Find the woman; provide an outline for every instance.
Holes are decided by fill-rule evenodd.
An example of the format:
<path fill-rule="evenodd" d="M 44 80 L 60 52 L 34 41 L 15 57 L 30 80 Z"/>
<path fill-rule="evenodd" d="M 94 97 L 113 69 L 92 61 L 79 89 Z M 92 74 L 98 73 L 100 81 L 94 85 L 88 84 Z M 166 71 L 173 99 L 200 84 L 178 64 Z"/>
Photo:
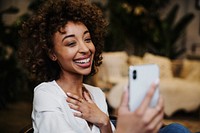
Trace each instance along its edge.
<path fill-rule="evenodd" d="M 103 43 L 103 39 L 105 28 L 107 24 L 100 11 L 97 7 L 85 0 L 48 0 L 39 9 L 37 13 L 32 16 L 29 20 L 22 25 L 22 30 L 20 31 L 23 41 L 23 48 L 21 48 L 21 56 L 26 66 L 36 77 L 41 83 L 34 90 L 34 95 L 32 116 L 33 122 L 34 132 L 46 133 L 77 132 L 98 132 L 107 133 L 112 132 L 110 121 L 108 116 L 107 107 L 104 94 L 99 88 L 83 84 L 83 79 L 87 76 L 93 75 L 96 71 L 96 67 L 100 65 L 102 59 L 101 55 Z"/>
<path fill-rule="evenodd" d="M 20 55 L 25 66 L 36 78 L 40 83 L 34 90 L 34 94 L 32 116 L 34 131 L 36 133 L 85 133 L 110 133 L 114 131 L 114 127 L 110 122 L 108 115 L 106 102 L 104 94 L 100 89 L 83 83 L 83 80 L 89 76 L 94 75 L 102 61 L 102 56 L 101 56 L 105 31 L 107 24 L 100 9 L 86 0 L 46 0 L 38 10 L 27 22 L 23 23 L 20 33 L 22 40 L 22 45 L 20 49 Z M 146 109 L 147 112 L 150 111 L 151 113 L 146 113 L 149 115 L 142 116 L 145 112 L 137 117 L 134 121 L 143 117 L 147 120 L 146 122 L 142 121 L 130 127 L 137 127 L 141 130 L 149 126 L 144 127 L 139 125 L 152 125 L 150 123 L 154 122 L 153 126 L 148 130 L 144 130 L 145 133 L 157 132 L 162 125 L 163 109 L 163 103 L 161 99 L 159 103 L 155 109 Z M 116 132 L 123 130 L 123 123 L 118 125 Z M 120 117 L 119 121 L 123 121 Z"/>

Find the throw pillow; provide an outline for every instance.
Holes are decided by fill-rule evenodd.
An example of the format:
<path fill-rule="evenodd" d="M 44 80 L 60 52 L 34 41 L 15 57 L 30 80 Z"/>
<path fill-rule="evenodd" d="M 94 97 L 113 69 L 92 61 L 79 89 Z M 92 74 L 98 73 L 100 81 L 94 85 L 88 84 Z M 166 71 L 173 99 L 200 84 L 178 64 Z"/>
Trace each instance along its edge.
<path fill-rule="evenodd" d="M 171 60 L 169 58 L 161 56 L 150 54 L 152 53 L 145 53 L 145 54 L 143 58 L 144 63 L 147 64 L 153 64 L 151 63 L 156 64 L 159 66 L 160 70 L 160 78 L 172 78 L 173 76 L 171 65 Z"/>
<path fill-rule="evenodd" d="M 115 83 L 113 84 L 120 82 L 121 78 L 128 75 L 128 65 L 127 60 L 128 62 L 128 57 L 127 53 L 123 51 L 118 51 L 120 52 L 105 52 L 101 55 L 103 55 L 103 65 L 106 69 L 108 77 L 108 81 L 111 83 Z"/>

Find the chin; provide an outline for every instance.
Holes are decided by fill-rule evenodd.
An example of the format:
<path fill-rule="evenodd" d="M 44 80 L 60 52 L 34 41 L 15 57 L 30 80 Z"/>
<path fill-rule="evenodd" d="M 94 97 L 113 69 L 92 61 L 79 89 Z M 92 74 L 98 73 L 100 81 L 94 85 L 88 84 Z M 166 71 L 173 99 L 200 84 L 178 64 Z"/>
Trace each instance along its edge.
<path fill-rule="evenodd" d="M 91 72 L 92 71 L 82 74 L 85 76 L 88 76 Z"/>
<path fill-rule="evenodd" d="M 85 70 L 79 73 L 85 76 L 89 75 L 91 73 L 91 69 L 87 69 L 89 70 Z"/>

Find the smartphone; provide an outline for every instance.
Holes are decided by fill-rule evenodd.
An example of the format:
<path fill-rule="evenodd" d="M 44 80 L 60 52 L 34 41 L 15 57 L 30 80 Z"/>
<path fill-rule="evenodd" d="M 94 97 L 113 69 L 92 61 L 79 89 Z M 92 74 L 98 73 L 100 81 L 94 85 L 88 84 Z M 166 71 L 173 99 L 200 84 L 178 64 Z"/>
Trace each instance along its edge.
<path fill-rule="evenodd" d="M 129 92 L 129 107 L 130 111 L 135 111 L 140 105 L 145 97 L 153 82 L 154 82 L 157 80 L 159 80 L 159 69 L 158 65 L 154 64 L 144 64 L 146 65 L 141 65 L 129 66 L 129 86 L 128 84 Z M 158 84 L 155 92 L 152 98 L 150 103 L 150 107 L 155 107 L 157 104 L 159 97 L 159 88 Z"/>

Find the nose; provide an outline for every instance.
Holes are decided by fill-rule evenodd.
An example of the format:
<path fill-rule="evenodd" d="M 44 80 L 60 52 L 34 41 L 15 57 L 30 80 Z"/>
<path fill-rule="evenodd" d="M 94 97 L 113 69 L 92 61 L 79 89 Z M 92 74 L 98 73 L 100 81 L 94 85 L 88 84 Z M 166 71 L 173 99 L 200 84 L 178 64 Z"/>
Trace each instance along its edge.
<path fill-rule="evenodd" d="M 80 42 L 79 48 L 79 52 L 82 53 L 88 53 L 90 51 L 89 48 L 85 42 Z"/>

